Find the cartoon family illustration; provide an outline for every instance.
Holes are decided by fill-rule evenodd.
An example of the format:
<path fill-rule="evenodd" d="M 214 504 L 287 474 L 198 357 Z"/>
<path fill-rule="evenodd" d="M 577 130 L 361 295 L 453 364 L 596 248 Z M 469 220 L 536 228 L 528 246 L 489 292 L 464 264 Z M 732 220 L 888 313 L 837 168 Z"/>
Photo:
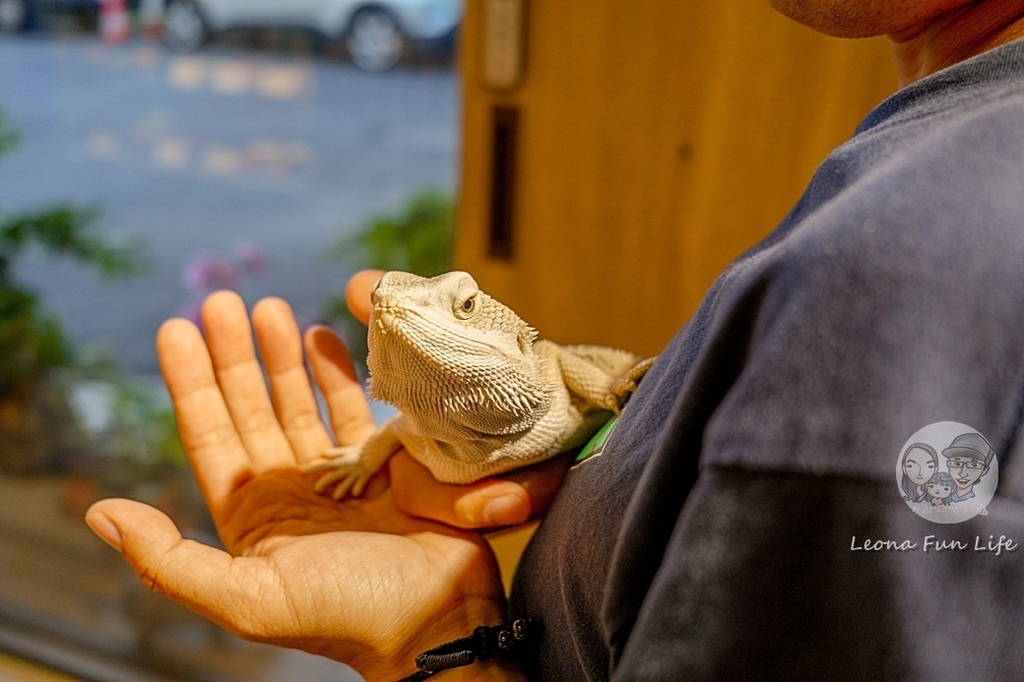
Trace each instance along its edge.
<path fill-rule="evenodd" d="M 980 433 L 970 432 L 957 436 L 941 454 L 945 461 L 946 471 L 940 470 L 939 453 L 931 446 L 922 442 L 915 442 L 905 449 L 902 458 L 902 474 L 901 487 L 906 502 L 923 503 L 937 507 L 953 505 L 973 499 L 975 495 L 974 488 L 989 471 L 995 454 L 988 441 Z"/>

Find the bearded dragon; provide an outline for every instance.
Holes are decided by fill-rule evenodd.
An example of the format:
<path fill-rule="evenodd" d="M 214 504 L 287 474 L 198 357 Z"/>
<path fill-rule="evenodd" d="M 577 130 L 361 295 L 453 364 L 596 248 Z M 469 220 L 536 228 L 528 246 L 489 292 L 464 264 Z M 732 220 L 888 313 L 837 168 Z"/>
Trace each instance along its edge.
<path fill-rule="evenodd" d="M 505 305 L 483 292 L 467 272 L 451 272 L 428 279 L 404 272 L 387 272 L 373 290 L 368 336 L 371 397 L 393 404 L 400 412 L 359 445 L 335 447 L 304 468 L 309 473 L 320 473 L 315 489 L 336 499 L 361 495 L 367 480 L 402 446 L 442 483 L 466 483 L 531 464 L 583 445 L 612 415 L 618 413 L 652 363 L 624 350 L 588 345 L 561 345 L 537 338 L 536 331 Z"/>

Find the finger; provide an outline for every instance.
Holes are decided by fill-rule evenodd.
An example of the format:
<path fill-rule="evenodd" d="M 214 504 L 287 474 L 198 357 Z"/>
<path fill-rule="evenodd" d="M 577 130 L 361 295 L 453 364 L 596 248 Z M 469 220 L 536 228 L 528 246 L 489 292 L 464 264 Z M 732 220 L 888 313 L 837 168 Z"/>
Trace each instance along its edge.
<path fill-rule="evenodd" d="M 239 438 L 217 382 L 208 350 L 198 329 L 189 320 L 173 319 L 164 323 L 157 334 L 156 349 L 164 379 L 173 403 L 179 431 L 198 483 L 215 517 L 221 501 L 245 479 L 252 475 L 251 462 Z"/>
<path fill-rule="evenodd" d="M 438 521 L 455 527 L 482 529 L 519 524 L 529 519 L 534 511 L 530 494 L 524 486 L 512 481 L 495 478 L 487 478 L 468 485 L 438 483 L 428 469 L 401 450 L 389 460 L 392 497 L 397 508 L 409 515 Z"/>
<path fill-rule="evenodd" d="M 503 475 L 505 479 L 519 484 L 525 489 L 530 499 L 532 510 L 530 518 L 538 518 L 544 516 L 551 505 L 569 469 L 575 461 L 577 453 L 575 452 L 565 453 L 530 466 L 515 470 Z"/>
<path fill-rule="evenodd" d="M 225 552 L 195 541 L 184 539 L 169 517 L 156 509 L 140 503 L 121 499 L 111 499 L 96 503 L 87 511 L 86 522 L 99 537 L 119 551 L 145 585 L 154 592 L 164 595 L 232 631 L 239 631 L 239 615 L 245 613 L 244 605 L 251 599 L 233 578 L 232 573 L 236 572 L 235 559 Z"/>
<path fill-rule="evenodd" d="M 374 421 L 366 400 L 364 391 L 344 345 L 333 331 L 323 326 L 314 326 L 307 331 L 305 338 L 305 347 L 316 382 L 327 404 L 332 430 L 339 446 L 361 444 L 375 429 Z"/>
<path fill-rule="evenodd" d="M 252 312 L 252 319 L 269 381 L 273 406 L 279 423 L 299 463 L 311 460 L 323 454 L 332 445 L 332 441 L 320 417 L 319 410 L 305 365 L 301 336 L 291 308 L 284 300 L 269 297 L 257 303 Z"/>
<path fill-rule="evenodd" d="M 371 300 L 371 292 L 385 272 L 381 270 L 364 270 L 353 275 L 350 279 L 346 288 L 346 304 L 354 316 L 366 325 L 368 321 L 372 307 Z"/>
<path fill-rule="evenodd" d="M 248 315 L 242 300 L 235 292 L 221 291 L 211 295 L 203 305 L 202 316 L 208 346 L 217 380 L 237 431 L 257 473 L 295 465 L 295 458 L 278 422 L 269 398 L 262 369 L 256 356 Z"/>
<path fill-rule="evenodd" d="M 560 456 L 511 472 L 500 478 L 486 478 L 468 485 L 445 484 L 438 482 L 426 468 L 403 450 L 389 459 L 392 496 L 396 507 L 410 515 L 442 522 L 460 528 L 485 529 L 519 524 L 544 515 L 550 506 L 573 459 L 573 455 Z"/>

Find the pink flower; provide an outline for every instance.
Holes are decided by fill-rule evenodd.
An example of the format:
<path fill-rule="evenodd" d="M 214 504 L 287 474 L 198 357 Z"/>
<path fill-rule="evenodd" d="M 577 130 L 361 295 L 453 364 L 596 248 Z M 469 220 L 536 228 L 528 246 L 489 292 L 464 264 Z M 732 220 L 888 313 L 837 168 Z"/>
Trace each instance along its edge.
<path fill-rule="evenodd" d="M 189 320 L 201 328 L 201 318 L 202 300 L 197 298 L 180 308 L 177 314 L 178 316 Z"/>
<path fill-rule="evenodd" d="M 240 262 L 245 273 L 254 276 L 264 276 L 269 270 L 269 265 L 264 255 L 255 245 L 250 242 L 243 242 L 236 250 Z"/>
<path fill-rule="evenodd" d="M 188 261 L 184 267 L 182 277 L 185 287 L 194 291 L 209 291 L 217 289 L 228 289 L 237 290 L 240 284 L 242 274 L 237 266 L 231 260 L 205 255 L 200 255 Z"/>

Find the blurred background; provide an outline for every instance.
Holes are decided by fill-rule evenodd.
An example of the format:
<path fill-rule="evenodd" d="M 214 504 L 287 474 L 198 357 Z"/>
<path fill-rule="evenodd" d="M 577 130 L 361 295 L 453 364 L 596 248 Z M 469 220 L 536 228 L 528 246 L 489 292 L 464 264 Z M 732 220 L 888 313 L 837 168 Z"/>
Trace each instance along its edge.
<path fill-rule="evenodd" d="M 731 0 L 212 0 L 0 0 L 0 680 L 322 680 L 359 679 L 326 659 L 240 642 L 146 591 L 116 556 L 84 527 L 81 514 L 97 498 L 119 494 L 158 505 L 192 537 L 217 542 L 187 470 L 151 347 L 156 327 L 172 314 L 193 317 L 206 292 L 234 288 L 251 304 L 266 294 L 287 298 L 303 323 L 326 322 L 340 329 L 357 357 L 364 355 L 365 331 L 352 322 L 340 298 L 349 273 L 367 267 L 411 270 L 427 276 L 454 267 L 471 271 L 486 291 L 513 307 L 545 337 L 564 343 L 601 343 L 653 356 L 686 321 L 721 268 L 769 232 L 797 199 L 821 158 L 852 134 L 861 118 L 896 87 L 886 41 L 839 41 L 819 36 L 776 15 L 767 2 Z M 507 585 L 530 527 L 492 538 Z"/>
<path fill-rule="evenodd" d="M 458 131 L 454 45 L 462 10 L 457 0 L 384 2 L 257 0 L 102 2 L 94 0 L 0 0 L 0 652 L 0 679 L 52 679 L 26 673 L 26 660 L 80 680 L 352 680 L 326 659 L 242 643 L 142 588 L 116 555 L 90 538 L 80 519 L 87 505 L 103 496 L 124 495 L 153 503 L 168 511 L 191 535 L 217 542 L 191 481 L 159 378 L 152 342 L 158 324 L 172 315 L 196 317 L 203 295 L 217 288 L 237 289 L 250 304 L 270 293 L 289 299 L 303 323 L 328 322 L 349 331 L 357 353 L 364 332 L 349 323 L 339 299 L 349 273 L 368 264 L 404 266 L 445 269 L 449 256 Z M 438 264 L 422 263 L 417 248 Z"/>

